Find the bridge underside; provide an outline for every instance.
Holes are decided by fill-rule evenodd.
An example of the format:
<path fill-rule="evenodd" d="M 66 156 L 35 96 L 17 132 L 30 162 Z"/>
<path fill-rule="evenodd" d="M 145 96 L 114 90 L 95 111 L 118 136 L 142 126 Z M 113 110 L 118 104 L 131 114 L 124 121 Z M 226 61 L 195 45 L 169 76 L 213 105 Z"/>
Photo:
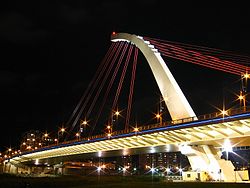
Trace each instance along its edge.
<path fill-rule="evenodd" d="M 93 158 L 100 157 L 106 158 L 107 157 L 123 156 L 130 155 L 136 155 L 152 153 L 171 152 L 176 152 L 181 151 L 181 146 L 183 146 L 183 144 L 164 144 L 166 145 L 156 146 L 149 146 L 137 148 L 128 148 L 116 150 L 92 152 L 87 153 L 83 153 L 71 155 L 64 155 L 55 157 L 43 158 L 39 158 L 31 157 L 33 158 L 20 157 L 20 159 L 14 158 L 10 161 L 15 164 L 21 163 L 20 162 L 24 164 L 31 165 L 35 163 L 36 159 L 39 159 L 40 164 L 41 163 L 56 164 L 67 161 L 76 161 Z M 219 139 L 217 140 L 204 141 L 196 142 L 191 142 L 187 145 L 196 146 L 202 146 L 204 145 L 213 146 L 218 149 L 222 147 L 224 142 L 224 139 Z M 242 138 L 234 138 L 230 139 L 231 144 L 238 147 L 243 146 L 248 146 L 250 142 L 250 137 L 244 137 Z"/>

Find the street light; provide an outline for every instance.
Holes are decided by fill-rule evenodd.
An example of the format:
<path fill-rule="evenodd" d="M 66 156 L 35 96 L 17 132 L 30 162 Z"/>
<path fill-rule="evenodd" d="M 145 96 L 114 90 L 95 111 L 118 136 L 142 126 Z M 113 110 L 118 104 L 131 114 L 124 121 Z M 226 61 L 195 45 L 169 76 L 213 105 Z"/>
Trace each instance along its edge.
<path fill-rule="evenodd" d="M 43 134 L 42 138 L 42 142 L 43 140 L 44 145 L 48 145 L 49 143 L 48 144 L 49 139 L 48 141 L 49 133 L 48 135 L 47 131 Z"/>
<path fill-rule="evenodd" d="M 220 113 L 224 119 L 225 116 L 228 116 L 228 110 L 222 109 L 224 110 L 220 110 L 221 113 Z"/>
<path fill-rule="evenodd" d="M 67 130 L 63 127 L 59 129 L 58 133 L 57 144 L 59 143 L 59 137 L 60 131 L 63 137 L 63 133 Z"/>
<path fill-rule="evenodd" d="M 246 73 L 242 75 L 244 76 L 243 77 L 246 79 L 250 78 L 250 74 Z"/>
<path fill-rule="evenodd" d="M 245 110 L 246 104 L 245 95 L 242 94 L 242 91 L 240 91 L 240 95 L 238 96 L 238 100 L 240 100 L 240 106 L 242 102 L 243 101 L 244 112 Z"/>
<path fill-rule="evenodd" d="M 48 133 L 46 133 L 44 134 L 45 140 L 48 136 Z"/>
<path fill-rule="evenodd" d="M 87 121 L 85 120 L 81 122 L 81 125 L 87 125 Z"/>
<path fill-rule="evenodd" d="M 225 150 L 227 159 L 228 161 L 228 156 L 229 152 L 233 152 L 233 149 L 230 141 L 228 138 L 224 140 L 223 149 L 224 152 Z"/>
<path fill-rule="evenodd" d="M 242 97 L 241 101 L 242 99 L 244 103 L 245 101 L 245 95 L 247 94 L 247 90 L 248 80 L 250 77 L 250 73 L 249 75 L 247 71 L 244 75 L 243 73 L 241 79 L 241 83 L 242 87 L 241 85 L 241 91 L 240 96 L 242 96 L 241 99 Z M 244 106 L 245 107 L 245 103 Z M 245 110 L 245 108 L 243 109 Z"/>
<path fill-rule="evenodd" d="M 116 111 L 112 110 L 111 115 L 111 126 L 112 128 L 115 122 L 116 127 L 118 124 L 118 118 L 120 115 L 120 113 L 118 109 Z"/>
<path fill-rule="evenodd" d="M 112 126 L 111 125 L 107 125 L 106 130 L 107 128 L 107 133 L 108 137 L 111 137 L 112 131 Z"/>
<path fill-rule="evenodd" d="M 119 110 L 118 112 L 117 110 L 115 113 L 116 116 L 119 116 L 120 114 Z"/>
<path fill-rule="evenodd" d="M 223 115 L 227 115 L 228 112 L 226 110 L 222 110 L 221 113 Z"/>
<path fill-rule="evenodd" d="M 159 114 L 156 114 L 156 118 L 159 119 L 160 122 L 160 126 L 162 123 L 162 119 L 161 114 L 157 113 Z"/>
<path fill-rule="evenodd" d="M 80 140 L 80 133 L 76 133 L 75 136 L 76 136 L 78 141 Z"/>
<path fill-rule="evenodd" d="M 138 127 L 134 127 L 133 131 L 134 131 L 136 135 L 139 131 L 139 128 Z"/>
<path fill-rule="evenodd" d="M 86 131 L 86 127 L 88 124 L 88 120 L 87 122 L 86 117 L 84 120 L 80 120 L 80 129 L 79 133 L 80 131 L 79 135 L 80 134 L 83 132 L 85 133 Z M 83 129 L 82 127 L 83 125 Z M 81 136 L 82 135 L 80 135 L 80 136 Z"/>
<path fill-rule="evenodd" d="M 139 130 L 139 128 L 135 127 L 134 130 L 134 132 L 138 132 Z"/>

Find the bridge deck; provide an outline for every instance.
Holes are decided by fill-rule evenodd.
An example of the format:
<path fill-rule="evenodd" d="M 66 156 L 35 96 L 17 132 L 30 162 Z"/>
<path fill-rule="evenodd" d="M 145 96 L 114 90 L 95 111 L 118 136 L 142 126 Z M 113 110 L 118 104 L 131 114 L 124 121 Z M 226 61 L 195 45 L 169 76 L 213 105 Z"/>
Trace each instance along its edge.
<path fill-rule="evenodd" d="M 161 124 L 157 124 L 139 127 L 139 132 L 126 132 L 122 131 L 118 132 L 109 138 L 103 135 L 92 137 L 88 140 L 66 142 L 58 145 L 49 146 L 32 151 L 22 153 L 21 155 L 13 156 L 10 160 L 15 163 L 30 161 L 37 159 L 45 159 L 57 157 L 91 153 L 97 153 L 103 151 L 110 151 L 139 148 L 171 145 L 173 144 L 180 145 L 185 143 L 191 145 L 210 144 L 221 148 L 225 138 L 229 138 L 233 144 L 237 144 L 237 146 L 245 146 L 250 144 L 250 113 L 244 109 L 244 113 L 236 114 L 243 111 L 240 110 L 231 112 L 230 116 L 222 117 L 217 117 L 221 114 L 211 114 L 197 120 L 191 122 L 192 118 L 180 120 L 177 122 L 166 122 Z"/>

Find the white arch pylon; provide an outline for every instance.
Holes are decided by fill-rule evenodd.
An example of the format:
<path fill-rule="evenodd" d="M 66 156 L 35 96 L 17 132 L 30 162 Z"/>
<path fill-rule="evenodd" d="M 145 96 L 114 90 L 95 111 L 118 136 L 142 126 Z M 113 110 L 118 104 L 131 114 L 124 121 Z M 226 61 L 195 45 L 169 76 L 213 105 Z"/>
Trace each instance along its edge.
<path fill-rule="evenodd" d="M 184 119 L 185 118 L 196 117 L 194 112 L 183 93 L 170 71 L 157 49 L 147 41 L 144 40 L 143 37 L 132 34 L 124 33 L 117 33 L 111 35 L 111 41 L 114 42 L 122 41 L 131 42 L 137 46 L 143 54 L 148 62 L 151 69 L 155 78 L 163 98 L 171 116 L 172 120 Z"/>

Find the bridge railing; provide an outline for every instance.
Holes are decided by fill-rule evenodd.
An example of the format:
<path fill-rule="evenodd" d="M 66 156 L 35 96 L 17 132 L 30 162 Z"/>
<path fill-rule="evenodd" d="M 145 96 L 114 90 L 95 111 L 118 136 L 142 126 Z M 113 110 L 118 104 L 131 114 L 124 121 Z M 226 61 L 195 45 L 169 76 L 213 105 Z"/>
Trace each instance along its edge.
<path fill-rule="evenodd" d="M 209 114 L 202 115 L 198 116 L 198 120 L 204 120 L 211 119 L 215 118 L 222 117 L 230 116 L 239 114 L 244 113 L 250 112 L 250 106 L 246 106 L 244 107 L 243 107 L 235 109 L 230 109 L 224 112 L 225 113 L 219 112 L 217 112 Z"/>
<path fill-rule="evenodd" d="M 138 126 L 138 131 L 148 130 L 156 128 L 164 127 L 173 125 L 180 124 L 202 120 L 214 119 L 214 118 L 230 116 L 243 113 L 250 112 L 250 106 L 245 106 L 247 107 L 243 107 L 235 109 L 230 109 L 223 113 L 222 112 L 218 112 L 202 115 L 201 115 L 197 117 L 192 117 L 175 120 L 170 121 L 166 121 L 161 123 L 152 124 L 148 125 Z M 126 130 L 122 130 L 114 131 L 111 136 L 120 135 L 128 133 L 135 132 L 135 129 L 131 127 L 132 128 L 130 128 Z M 107 134 L 97 134 L 99 135 L 95 135 L 88 137 L 82 138 L 81 141 L 88 140 L 93 140 L 99 138 L 103 138 L 107 137 Z M 64 144 L 70 143 L 73 141 L 68 141 L 61 143 Z M 73 140 L 76 141 L 78 140 Z"/>
<path fill-rule="evenodd" d="M 209 114 L 202 115 L 197 117 L 191 117 L 177 120 L 167 121 L 160 123 L 153 124 L 140 126 L 136 127 L 138 128 L 137 132 L 143 131 L 144 130 L 148 130 L 156 128 L 164 127 L 169 126 L 180 124 L 197 121 L 203 120 L 214 119 L 214 118 L 230 116 L 245 113 L 250 112 L 250 106 L 245 106 L 247 107 L 243 107 L 235 109 L 230 109 L 223 113 L 221 112 L 217 112 Z M 107 134 L 97 134 L 99 135 L 95 135 L 87 137 L 86 137 L 76 140 L 72 140 L 59 143 L 60 145 L 64 144 L 68 144 L 73 142 L 82 141 L 89 141 L 94 140 L 98 138 L 103 138 L 107 137 Z M 135 132 L 136 135 L 135 129 L 131 127 L 132 128 L 130 128 L 126 130 L 122 130 L 114 131 L 111 136 L 111 137 L 117 135 L 121 135 L 123 134 Z M 45 148 L 49 148 L 53 146 L 57 146 L 59 144 L 54 144 L 52 145 L 42 147 Z"/>
<path fill-rule="evenodd" d="M 198 116 L 199 117 L 192 117 L 175 120 L 169 121 L 167 121 L 160 123 L 153 124 L 140 126 L 137 127 L 139 131 L 146 130 L 168 126 L 179 124 L 180 124 L 202 120 L 214 119 L 214 118 L 230 116 L 239 114 L 244 113 L 250 112 L 250 106 L 247 106 L 239 108 L 235 109 L 230 109 L 226 111 L 223 113 L 222 111 Z M 131 128 L 127 130 L 122 130 L 113 132 L 113 135 L 125 134 L 126 133 L 135 132 L 134 128 Z"/>

